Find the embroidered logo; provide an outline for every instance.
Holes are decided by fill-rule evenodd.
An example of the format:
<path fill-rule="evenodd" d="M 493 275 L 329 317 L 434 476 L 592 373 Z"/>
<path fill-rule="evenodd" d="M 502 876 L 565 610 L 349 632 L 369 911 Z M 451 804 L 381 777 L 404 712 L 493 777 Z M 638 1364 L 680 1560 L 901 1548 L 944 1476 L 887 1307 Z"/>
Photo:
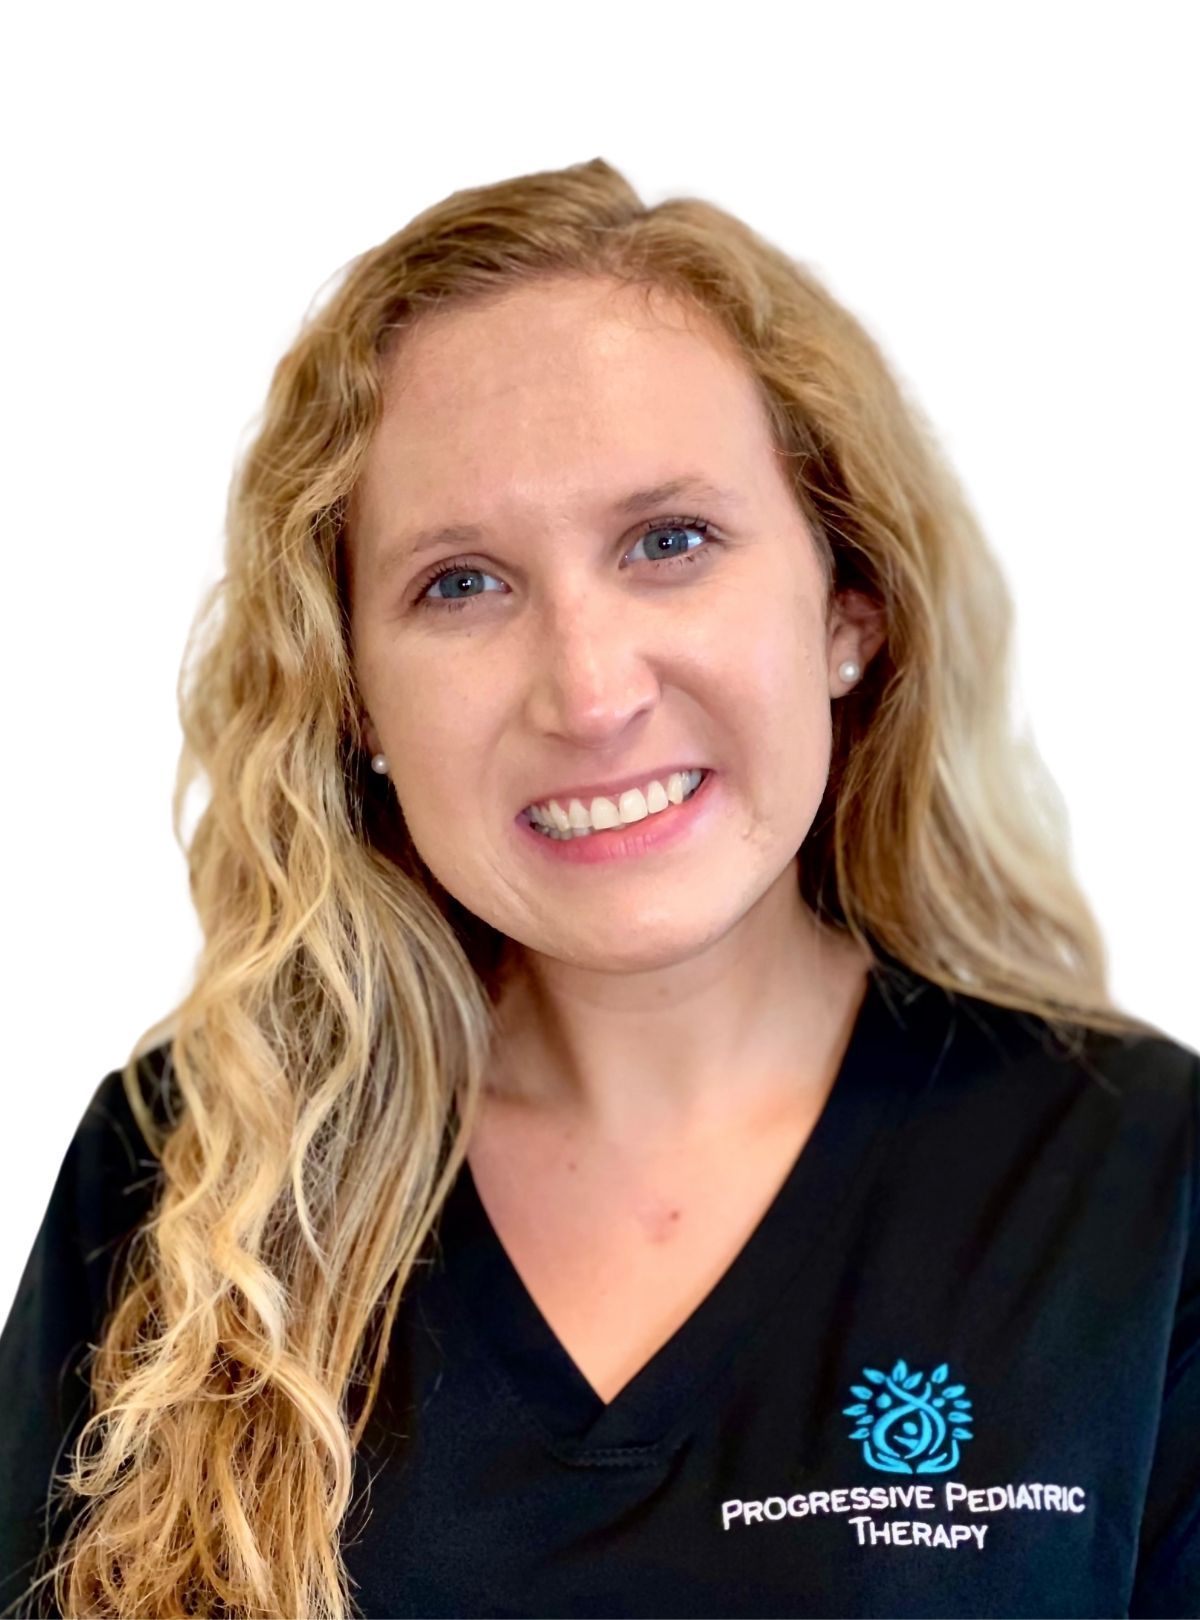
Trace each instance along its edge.
<path fill-rule="evenodd" d="M 855 1422 L 850 1439 L 863 1441 L 863 1459 L 875 1470 L 904 1474 L 924 1474 L 949 1471 L 957 1466 L 960 1459 L 959 1442 L 973 1438 L 969 1425 L 973 1422 L 971 1400 L 964 1398 L 965 1384 L 945 1384 L 949 1365 L 942 1363 L 927 1377 L 917 1369 L 910 1373 L 905 1360 L 898 1360 L 889 1374 L 865 1366 L 862 1372 L 872 1387 L 852 1384 L 851 1391 L 857 1402 L 842 1411 Z"/>

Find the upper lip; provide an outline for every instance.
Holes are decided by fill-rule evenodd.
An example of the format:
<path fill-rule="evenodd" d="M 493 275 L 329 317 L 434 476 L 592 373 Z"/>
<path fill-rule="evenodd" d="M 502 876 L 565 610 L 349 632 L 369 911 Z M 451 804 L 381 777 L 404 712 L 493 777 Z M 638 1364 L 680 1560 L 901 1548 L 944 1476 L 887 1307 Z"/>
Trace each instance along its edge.
<path fill-rule="evenodd" d="M 586 805 L 595 797 L 615 798 L 627 790 L 642 787 L 651 780 L 657 779 L 665 785 L 672 774 L 695 769 L 704 770 L 708 768 L 690 763 L 684 763 L 652 768 L 606 783 L 597 783 L 547 791 L 527 801 L 521 812 L 534 806 L 546 804 L 554 799 L 566 805 L 572 799 L 578 799 Z"/>

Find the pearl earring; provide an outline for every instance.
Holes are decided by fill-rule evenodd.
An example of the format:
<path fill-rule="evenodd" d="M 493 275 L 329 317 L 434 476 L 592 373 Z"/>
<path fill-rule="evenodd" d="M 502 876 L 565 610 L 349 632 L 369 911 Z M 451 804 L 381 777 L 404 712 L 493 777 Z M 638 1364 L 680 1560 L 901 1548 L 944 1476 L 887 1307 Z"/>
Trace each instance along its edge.
<path fill-rule="evenodd" d="M 861 672 L 857 663 L 851 660 L 847 660 L 838 667 L 838 675 L 846 682 L 852 682 L 858 679 Z"/>
<path fill-rule="evenodd" d="M 376 773 L 383 774 L 387 772 L 387 762 L 384 753 L 376 753 L 371 760 L 371 767 Z"/>

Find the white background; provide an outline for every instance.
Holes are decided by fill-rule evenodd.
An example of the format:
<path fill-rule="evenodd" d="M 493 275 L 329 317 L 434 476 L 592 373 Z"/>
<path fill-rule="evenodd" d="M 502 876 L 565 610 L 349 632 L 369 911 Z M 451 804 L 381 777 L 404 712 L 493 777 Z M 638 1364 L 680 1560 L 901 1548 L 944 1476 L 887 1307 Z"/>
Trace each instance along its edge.
<path fill-rule="evenodd" d="M 219 574 L 226 484 L 278 361 L 313 298 L 347 261 L 452 189 L 603 155 L 651 201 L 690 192 L 728 207 L 814 269 L 871 330 L 940 433 L 997 550 L 1017 601 L 1015 715 L 1027 719 L 1071 811 L 1075 867 L 1104 925 L 1118 1001 L 1200 1047 L 1196 982 L 1197 516 L 1196 9 L 1183 5 L 746 3 L 702 10 L 693 4 L 291 6 L 239 4 L 10 7 L 4 27 L 4 341 L 5 1127 L 0 1144 L 0 1320 L 5 1316 L 67 1142 L 97 1083 L 183 992 L 200 942 L 168 813 L 179 738 L 174 695 L 184 637 L 203 588 Z"/>

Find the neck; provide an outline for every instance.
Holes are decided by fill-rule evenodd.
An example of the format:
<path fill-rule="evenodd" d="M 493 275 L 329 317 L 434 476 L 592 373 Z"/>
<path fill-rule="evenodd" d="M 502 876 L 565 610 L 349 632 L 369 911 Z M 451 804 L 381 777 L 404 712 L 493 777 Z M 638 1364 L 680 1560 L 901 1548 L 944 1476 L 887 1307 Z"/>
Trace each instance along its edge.
<path fill-rule="evenodd" d="M 610 1142 L 677 1142 L 740 1127 L 824 1098 L 833 1077 L 865 988 L 870 958 L 846 936 L 822 928 L 800 899 L 794 865 L 735 927 L 694 957 L 647 973 L 606 975 L 523 950 L 513 952 L 497 1002 L 497 1043 L 485 1097 L 487 1107 L 570 1125 L 574 1131 Z"/>

